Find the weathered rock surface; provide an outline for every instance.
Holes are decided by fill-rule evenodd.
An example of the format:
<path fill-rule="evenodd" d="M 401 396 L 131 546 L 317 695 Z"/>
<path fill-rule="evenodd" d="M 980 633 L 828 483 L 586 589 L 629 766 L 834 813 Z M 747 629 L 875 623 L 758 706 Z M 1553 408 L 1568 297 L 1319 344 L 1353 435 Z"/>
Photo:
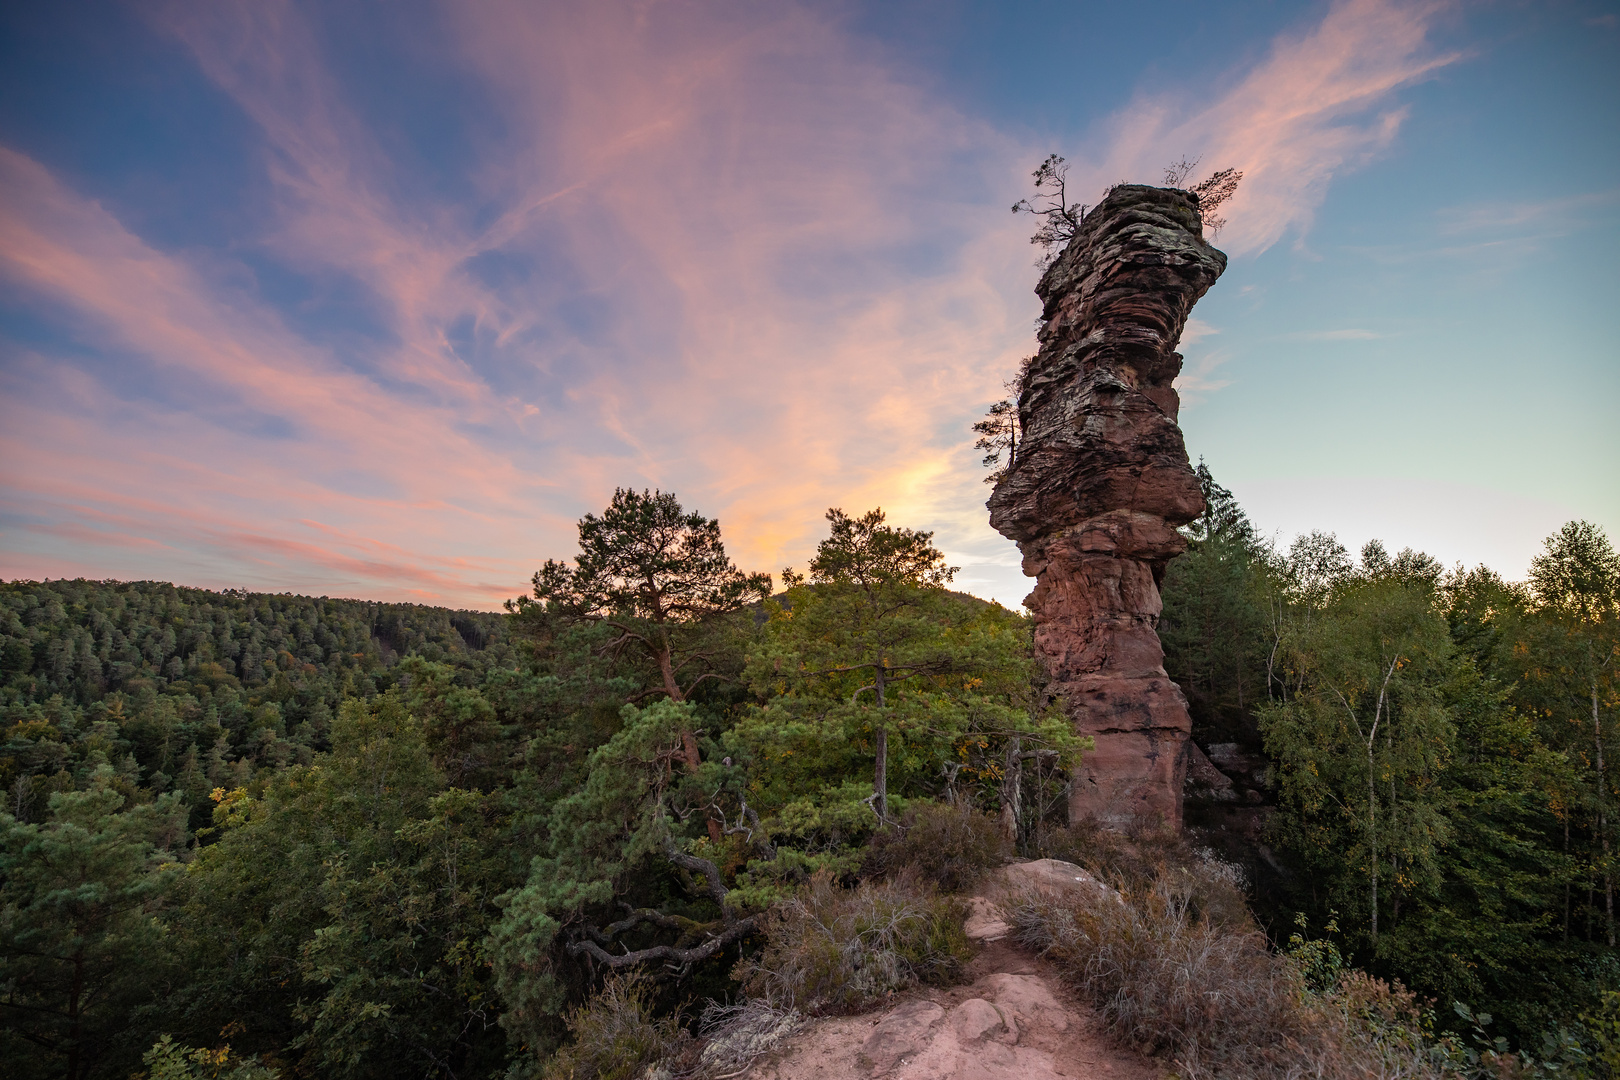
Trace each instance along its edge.
<path fill-rule="evenodd" d="M 1034 617 L 1036 650 L 1079 733 L 1095 739 L 1071 795 L 1071 818 L 1091 816 L 1117 827 L 1144 820 L 1179 829 L 1190 721 L 1184 696 L 1166 674 L 1156 625 L 1162 607 L 1158 587 L 1168 561 L 1186 548 L 1177 528 L 1195 519 L 1204 504 L 1177 422 L 1180 399 L 1172 385 L 1183 361 L 1176 348 L 1193 305 L 1225 269 L 1226 257 L 1203 240 L 1195 203 L 1185 191 L 1122 184 L 1085 217 L 1077 234 L 1036 286 L 1044 305 L 1039 352 L 1029 370 L 1019 402 L 1022 442 L 988 502 L 993 526 L 1021 546 L 1024 572 L 1038 580 L 1026 603 Z"/>
<path fill-rule="evenodd" d="M 1111 1045 L 1093 1011 L 1067 997 L 1053 971 L 1020 951 L 1008 949 L 985 958 L 995 965 L 1020 969 L 983 974 L 968 986 L 903 1001 L 875 1016 L 841 1017 L 814 1021 L 788 1041 L 780 1052 L 757 1062 L 740 1074 L 753 1080 L 861 1080 L 1083 1080 L 1099 1076 L 1115 1080 L 1159 1080 L 1165 1073 L 1154 1063 Z"/>
<path fill-rule="evenodd" d="M 1034 890 L 1063 892 L 1106 887 L 1078 866 L 1053 859 L 1002 867 L 971 900 L 972 913 L 965 928 L 981 945 L 963 986 L 915 991 L 872 1014 L 811 1020 L 739 1075 L 747 1080 L 1034 1080 L 1163 1080 L 1166 1074 L 1158 1064 L 1111 1043 L 1097 1014 L 1070 992 L 1055 966 L 1014 943 L 998 904 L 1002 898 Z"/>
<path fill-rule="evenodd" d="M 1225 802 L 1237 799 L 1239 795 L 1231 778 L 1218 768 L 1196 742 L 1189 741 L 1186 745 L 1188 766 L 1185 779 L 1185 796 L 1212 802 Z"/>
<path fill-rule="evenodd" d="M 995 904 L 985 897 L 975 896 L 970 899 L 969 913 L 964 922 L 964 932 L 970 940 L 983 943 L 998 941 L 1012 933 L 1012 926 L 1005 921 L 1003 914 Z"/>
<path fill-rule="evenodd" d="M 1055 859 L 1041 859 L 1031 861 L 1014 863 L 999 869 L 992 879 L 992 889 L 999 893 L 1037 892 L 1060 896 L 1099 891 L 1118 897 L 1113 888 L 1100 882 L 1090 872 L 1075 864 Z"/>

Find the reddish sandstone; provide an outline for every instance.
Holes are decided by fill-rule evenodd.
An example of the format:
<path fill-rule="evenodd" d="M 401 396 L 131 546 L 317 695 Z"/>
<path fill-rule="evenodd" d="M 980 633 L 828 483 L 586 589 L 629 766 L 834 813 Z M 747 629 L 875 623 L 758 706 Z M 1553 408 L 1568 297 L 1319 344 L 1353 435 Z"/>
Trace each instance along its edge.
<path fill-rule="evenodd" d="M 989 499 L 992 525 L 1021 546 L 1024 572 L 1038 581 L 1026 602 L 1034 617 L 1036 650 L 1079 733 L 1093 737 L 1097 748 L 1085 757 L 1071 797 L 1071 818 L 1093 817 L 1116 827 L 1145 822 L 1179 829 L 1190 721 L 1184 696 L 1166 674 L 1156 627 L 1161 605 L 1158 587 L 1168 561 L 1186 548 L 1177 527 L 1194 520 L 1204 506 L 1177 421 L 1180 400 L 1172 384 L 1183 362 L 1176 348 L 1192 307 L 1225 269 L 1226 256 L 1204 241 L 1195 201 L 1187 192 L 1122 184 L 1093 209 L 1036 287 L 1044 305 L 1039 352 L 1029 369 L 1019 401 L 1021 439 L 1012 463 Z"/>

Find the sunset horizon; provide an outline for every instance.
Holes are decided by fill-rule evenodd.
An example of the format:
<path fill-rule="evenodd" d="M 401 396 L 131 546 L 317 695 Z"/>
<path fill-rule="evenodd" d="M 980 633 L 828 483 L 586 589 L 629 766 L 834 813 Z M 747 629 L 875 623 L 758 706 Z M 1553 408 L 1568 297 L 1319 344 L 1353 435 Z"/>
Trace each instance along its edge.
<path fill-rule="evenodd" d="M 1600 4 L 1531 10 L 1344 0 L 1333 4 L 1181 6 L 1150 16 L 1036 5 L 1010 15 L 991 5 L 475 5 L 326 9 L 286 4 L 12 11 L 0 132 L 0 315 L 4 328 L 0 578 L 144 579 L 497 610 L 545 559 L 573 557 L 576 521 L 621 488 L 672 490 L 689 509 L 720 520 L 731 556 L 749 571 L 804 566 L 831 506 L 934 532 L 967 591 L 1017 608 L 1027 588 L 1014 546 L 990 529 L 972 428 L 1034 347 L 1036 256 L 1028 218 L 1007 213 L 1047 153 L 1066 156 L 1075 199 L 1092 204 L 1118 180 L 1154 184 L 1179 159 L 1244 173 L 1216 242 L 1232 259 L 1182 339 L 1186 445 L 1280 545 L 1311 529 L 1334 531 L 1353 552 L 1370 538 L 1521 579 L 1544 537 L 1574 518 L 1620 533 L 1620 490 L 1601 464 L 1620 455 L 1612 411 L 1620 380 L 1609 244 L 1620 218 L 1613 140 L 1569 138 L 1568 124 L 1598 125 L 1616 102 L 1616 17 Z"/>

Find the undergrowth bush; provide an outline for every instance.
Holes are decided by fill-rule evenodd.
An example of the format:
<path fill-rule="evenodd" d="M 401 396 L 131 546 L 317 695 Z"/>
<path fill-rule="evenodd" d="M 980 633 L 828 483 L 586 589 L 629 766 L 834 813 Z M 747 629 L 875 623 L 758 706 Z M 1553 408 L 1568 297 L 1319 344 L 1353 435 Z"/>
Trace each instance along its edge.
<path fill-rule="evenodd" d="M 164 1033 L 142 1059 L 147 1071 L 134 1074 L 134 1080 L 276 1080 L 278 1074 L 275 1069 L 261 1065 L 256 1057 L 243 1059 L 232 1053 L 228 1045 L 217 1049 L 193 1048 L 175 1043 L 170 1035 Z"/>
<path fill-rule="evenodd" d="M 909 872 L 887 881 L 865 881 L 853 889 L 842 888 L 827 874 L 818 874 L 771 914 L 764 927 L 765 945 L 759 956 L 742 961 L 736 972 L 746 994 L 774 1006 L 814 1014 L 855 1011 L 918 983 L 941 985 L 955 981 L 973 952 L 962 926 L 967 911 L 962 900 L 941 896 Z"/>
<path fill-rule="evenodd" d="M 1180 834 L 1146 826 L 1123 833 L 1088 818 L 1064 828 L 1041 833 L 1036 853 L 1040 857 L 1057 859 L 1083 866 L 1105 881 L 1125 883 L 1132 890 L 1149 890 L 1166 867 L 1190 867 L 1200 862 L 1194 849 Z"/>
<path fill-rule="evenodd" d="M 652 987 L 650 976 L 641 971 L 610 974 L 599 992 L 565 1018 L 573 1040 L 556 1053 L 541 1072 L 543 1080 L 639 1080 L 653 1064 L 671 1062 L 679 1064 L 694 1051 L 689 1033 L 682 1028 L 679 1014 L 656 1018 L 648 1000 Z"/>
<path fill-rule="evenodd" d="M 944 892 L 962 892 L 972 888 L 991 870 L 1003 864 L 1013 851 L 997 820 L 965 803 L 924 803 L 908 809 L 902 816 L 899 829 L 877 833 L 870 843 L 865 869 L 868 875 L 892 876 L 907 871 L 932 882 Z"/>
<path fill-rule="evenodd" d="M 1062 896 L 1030 892 L 1003 905 L 1021 940 L 1064 966 L 1068 980 L 1097 1006 L 1111 1034 L 1124 1044 L 1172 1059 L 1183 1080 L 1247 1077 L 1282 1080 L 1308 1077 L 1339 1080 L 1372 1076 L 1397 1080 L 1445 1076 L 1437 1047 L 1412 994 L 1356 973 L 1324 996 L 1312 995 L 1291 959 L 1272 952 L 1242 905 L 1240 880 L 1229 865 L 1197 856 L 1187 865 L 1164 865 L 1146 888 L 1118 875 L 1113 881 L 1124 902 L 1098 889 Z"/>
<path fill-rule="evenodd" d="M 695 1076 L 703 1080 L 737 1077 L 746 1071 L 754 1060 L 774 1050 L 804 1026 L 805 1018 L 796 1010 L 776 1007 L 761 999 L 753 999 L 729 1006 L 710 1001 L 702 1016 L 702 1027 L 705 1043 L 698 1060 Z"/>
<path fill-rule="evenodd" d="M 1297 983 L 1284 960 L 1271 953 L 1264 937 L 1251 924 L 1221 925 L 1196 910 L 1186 874 L 1166 874 L 1144 891 L 1117 880 L 1123 903 L 1097 890 L 1060 897 L 1033 893 L 1005 904 L 1021 940 L 1061 963 L 1076 986 L 1098 1005 L 1111 1033 L 1124 1044 L 1171 1057 L 1188 1077 L 1265 1074 L 1288 1042 L 1302 1035 Z"/>

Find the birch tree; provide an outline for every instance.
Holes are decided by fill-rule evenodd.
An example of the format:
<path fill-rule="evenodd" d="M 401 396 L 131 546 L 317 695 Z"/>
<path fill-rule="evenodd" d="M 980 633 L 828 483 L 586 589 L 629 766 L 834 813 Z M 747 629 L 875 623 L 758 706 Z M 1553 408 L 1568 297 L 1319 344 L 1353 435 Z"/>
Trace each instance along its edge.
<path fill-rule="evenodd" d="M 1277 765 L 1283 813 L 1280 828 L 1288 844 L 1321 868 L 1345 909 L 1363 915 L 1368 939 L 1377 947 L 1382 912 L 1436 875 L 1436 854 L 1449 834 L 1436 782 L 1448 759 L 1455 731 L 1441 691 L 1458 663 L 1445 621 L 1436 613 L 1432 591 L 1392 576 L 1358 578 L 1333 590 L 1314 619 L 1301 625 L 1286 644 L 1284 663 L 1297 693 L 1259 713 L 1267 751 Z"/>

